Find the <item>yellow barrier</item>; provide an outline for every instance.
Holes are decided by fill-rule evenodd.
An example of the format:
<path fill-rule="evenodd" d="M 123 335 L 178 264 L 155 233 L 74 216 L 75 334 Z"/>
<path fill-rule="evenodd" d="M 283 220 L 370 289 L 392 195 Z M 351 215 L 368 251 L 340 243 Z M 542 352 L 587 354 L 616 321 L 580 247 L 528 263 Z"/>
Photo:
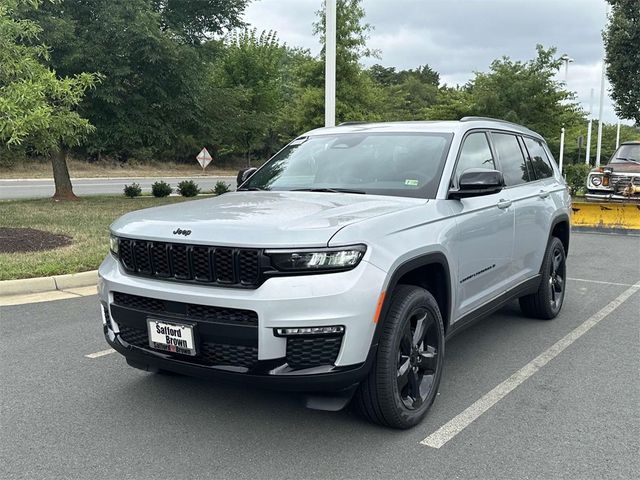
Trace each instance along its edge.
<path fill-rule="evenodd" d="M 574 202 L 572 206 L 572 226 L 577 230 L 590 230 L 619 231 L 623 233 L 631 233 L 640 232 L 640 203 L 616 203 L 594 202 Z"/>

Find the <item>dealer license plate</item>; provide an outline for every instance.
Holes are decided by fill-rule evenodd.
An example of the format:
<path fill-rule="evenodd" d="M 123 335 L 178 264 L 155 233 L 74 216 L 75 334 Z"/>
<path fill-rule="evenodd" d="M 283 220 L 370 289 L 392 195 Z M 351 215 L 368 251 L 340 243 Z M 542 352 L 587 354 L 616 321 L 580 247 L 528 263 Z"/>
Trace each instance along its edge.
<path fill-rule="evenodd" d="M 155 349 L 194 356 L 196 353 L 193 326 L 159 320 L 150 318 L 148 321 L 148 335 L 150 347 Z"/>

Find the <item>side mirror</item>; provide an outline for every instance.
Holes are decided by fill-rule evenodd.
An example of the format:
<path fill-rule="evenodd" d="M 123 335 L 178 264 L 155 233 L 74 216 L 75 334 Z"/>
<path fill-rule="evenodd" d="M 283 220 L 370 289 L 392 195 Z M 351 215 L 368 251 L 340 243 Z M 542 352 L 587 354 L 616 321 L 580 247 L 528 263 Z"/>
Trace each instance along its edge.
<path fill-rule="evenodd" d="M 490 169 L 473 168 L 464 171 L 460 177 L 458 190 L 449 190 L 448 198 L 455 199 L 493 194 L 501 191 L 504 186 L 503 174 L 499 171 Z"/>
<path fill-rule="evenodd" d="M 257 170 L 257 168 L 253 167 L 249 167 L 251 168 L 244 168 L 239 170 L 236 181 L 238 187 L 252 176 Z"/>

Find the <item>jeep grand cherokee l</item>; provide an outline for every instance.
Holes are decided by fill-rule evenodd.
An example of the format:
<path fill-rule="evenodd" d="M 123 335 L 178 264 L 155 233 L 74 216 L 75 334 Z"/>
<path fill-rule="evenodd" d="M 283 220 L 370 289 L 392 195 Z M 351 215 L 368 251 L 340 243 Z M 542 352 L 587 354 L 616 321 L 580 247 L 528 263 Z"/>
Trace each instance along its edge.
<path fill-rule="evenodd" d="M 111 252 L 98 270 L 105 338 L 132 366 L 151 371 L 170 371 L 205 377 L 241 379 L 252 384 L 308 392 L 312 408 L 338 409 L 352 399 L 370 421 L 405 429 L 421 421 L 435 398 L 443 368 L 446 340 L 466 325 L 517 298 L 525 315 L 552 320 L 562 308 L 566 277 L 565 256 L 569 247 L 570 196 L 544 139 L 524 127 L 492 119 L 466 118 L 460 121 L 354 124 L 314 130 L 296 138 L 256 171 L 246 171 L 237 191 L 214 198 L 142 210 L 124 215 L 111 225 Z"/>

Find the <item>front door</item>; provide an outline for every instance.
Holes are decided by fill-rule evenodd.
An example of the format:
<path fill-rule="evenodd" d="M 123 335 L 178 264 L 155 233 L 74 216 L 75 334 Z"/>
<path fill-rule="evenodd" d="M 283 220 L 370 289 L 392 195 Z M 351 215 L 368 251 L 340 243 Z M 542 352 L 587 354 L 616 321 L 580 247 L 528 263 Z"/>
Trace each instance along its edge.
<path fill-rule="evenodd" d="M 502 192 L 494 194 L 449 201 L 456 219 L 457 229 L 451 248 L 458 260 L 458 292 L 455 318 L 459 318 L 474 309 L 505 291 L 513 281 L 511 263 L 513 249 L 515 216 L 511 203 Z M 472 132 L 465 138 L 456 167 L 453 181 L 456 186 L 460 175 L 469 168 L 478 168 L 497 169 L 496 164 L 485 132 Z"/>

